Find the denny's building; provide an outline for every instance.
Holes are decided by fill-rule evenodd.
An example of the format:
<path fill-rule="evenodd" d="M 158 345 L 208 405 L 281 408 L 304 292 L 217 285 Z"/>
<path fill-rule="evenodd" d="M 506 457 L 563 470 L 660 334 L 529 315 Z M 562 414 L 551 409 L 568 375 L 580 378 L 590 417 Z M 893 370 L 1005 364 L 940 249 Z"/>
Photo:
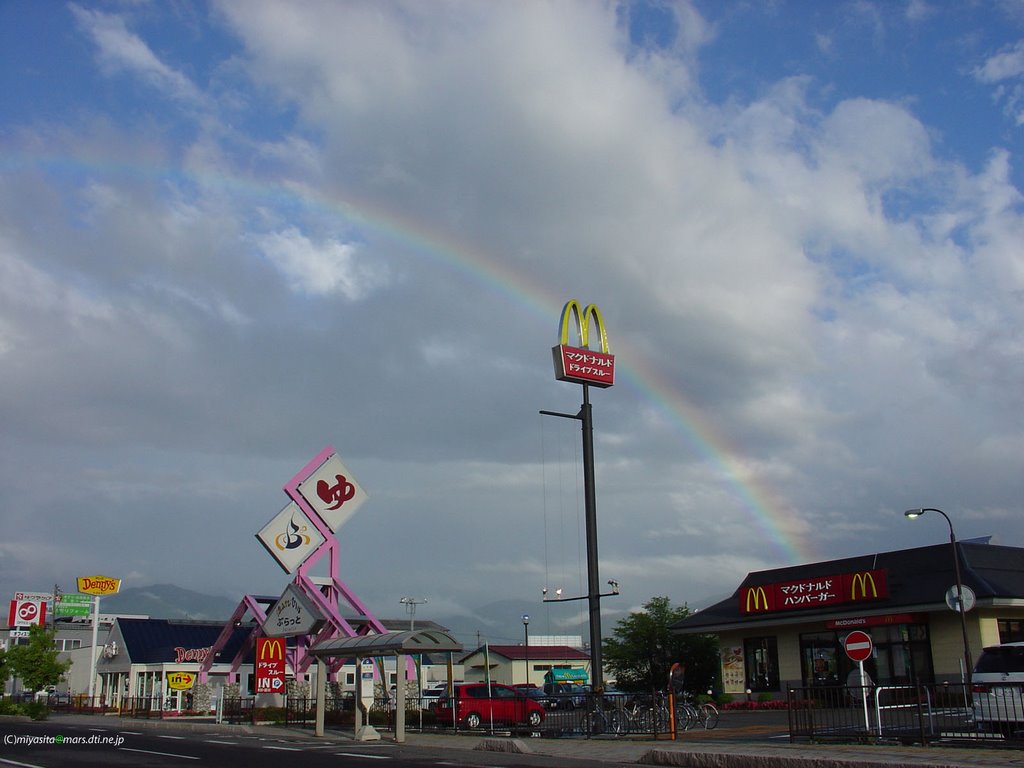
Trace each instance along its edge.
<path fill-rule="evenodd" d="M 718 634 L 724 693 L 742 694 L 746 692 L 784 694 L 788 687 L 842 685 L 854 666 L 844 651 L 843 640 L 853 628 L 870 633 L 874 648 L 864 667 L 877 684 L 928 684 L 960 681 L 963 655 L 963 632 L 959 614 L 946 605 L 946 592 L 957 583 L 951 546 L 945 544 L 749 573 L 731 597 L 694 614 L 672 626 L 674 632 L 688 634 Z M 968 642 L 974 661 L 984 646 L 1024 640 L 1024 549 L 980 543 L 960 542 L 961 582 L 975 593 L 975 606 L 966 613 Z"/>

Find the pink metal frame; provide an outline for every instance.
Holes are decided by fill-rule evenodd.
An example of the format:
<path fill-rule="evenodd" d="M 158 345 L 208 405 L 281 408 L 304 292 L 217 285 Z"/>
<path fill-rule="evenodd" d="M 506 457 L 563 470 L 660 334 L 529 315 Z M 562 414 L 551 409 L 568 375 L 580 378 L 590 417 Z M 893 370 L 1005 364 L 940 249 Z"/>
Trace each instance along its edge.
<path fill-rule="evenodd" d="M 292 478 L 282 489 L 303 511 L 324 538 L 324 542 L 297 568 L 293 583 L 314 602 L 327 621 L 316 635 L 298 636 L 295 648 L 289 650 L 291 666 L 297 677 L 305 674 L 313 660 L 308 654 L 309 649 L 321 642 L 341 636 L 353 637 L 358 634 L 381 633 L 387 632 L 383 625 L 340 578 L 338 543 L 334 534 L 316 513 L 298 490 L 298 486 L 335 453 L 333 446 L 327 446 Z M 256 638 L 263 634 L 261 628 L 267 617 L 266 612 L 276 599 L 246 595 L 229 619 L 199 671 L 200 682 L 205 682 L 216 656 L 228 641 L 236 625 L 248 611 L 258 623 L 232 660 L 228 680 L 235 682 L 245 653 L 254 647 Z M 331 584 L 317 585 L 312 579 L 311 568 L 328 555 L 328 571 Z M 362 620 L 362 626 L 358 632 L 339 612 L 338 607 L 341 598 L 356 611 Z M 337 660 L 329 666 L 331 677 L 335 676 L 342 660 Z"/>

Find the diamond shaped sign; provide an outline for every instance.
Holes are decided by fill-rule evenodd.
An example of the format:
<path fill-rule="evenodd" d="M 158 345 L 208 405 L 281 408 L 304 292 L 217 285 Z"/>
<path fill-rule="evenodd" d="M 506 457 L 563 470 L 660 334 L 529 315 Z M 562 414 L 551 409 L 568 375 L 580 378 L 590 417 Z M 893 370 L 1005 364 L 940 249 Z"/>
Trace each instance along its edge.
<path fill-rule="evenodd" d="M 368 497 L 336 454 L 332 454 L 319 468 L 297 486 L 297 490 L 333 533 L 335 532 L 349 519 Z"/>
<path fill-rule="evenodd" d="M 294 500 L 286 506 L 256 534 L 257 538 L 288 574 L 292 573 L 325 542 L 325 538 Z"/>

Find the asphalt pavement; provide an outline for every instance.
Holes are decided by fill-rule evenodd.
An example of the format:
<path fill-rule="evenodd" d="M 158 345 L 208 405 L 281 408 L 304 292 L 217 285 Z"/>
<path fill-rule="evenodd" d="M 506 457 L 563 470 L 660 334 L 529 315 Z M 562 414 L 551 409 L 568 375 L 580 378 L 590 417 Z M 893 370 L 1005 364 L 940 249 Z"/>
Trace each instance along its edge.
<path fill-rule="evenodd" d="M 643 764 L 703 768 L 892 768 L 896 766 L 928 766 L 939 768 L 1024 768 L 1024 750 L 994 747 L 928 746 L 905 746 L 888 743 L 847 744 L 790 744 L 781 734 L 777 724 L 738 719 L 711 732 L 688 732 L 676 740 L 617 738 L 536 738 L 464 733 L 406 732 L 405 744 L 441 751 L 445 749 L 511 752 L 551 757 L 553 762 L 576 759 L 599 761 L 615 765 Z M 108 729 L 138 730 L 142 728 L 223 730 L 229 732 L 314 738 L 313 729 L 272 725 L 218 724 L 209 721 L 143 720 L 94 715 L 53 714 L 49 721 L 82 724 L 89 721 Z M 322 739 L 333 744 L 356 744 L 351 731 L 328 729 Z M 381 733 L 383 742 L 394 741 L 392 733 L 385 731 Z"/>

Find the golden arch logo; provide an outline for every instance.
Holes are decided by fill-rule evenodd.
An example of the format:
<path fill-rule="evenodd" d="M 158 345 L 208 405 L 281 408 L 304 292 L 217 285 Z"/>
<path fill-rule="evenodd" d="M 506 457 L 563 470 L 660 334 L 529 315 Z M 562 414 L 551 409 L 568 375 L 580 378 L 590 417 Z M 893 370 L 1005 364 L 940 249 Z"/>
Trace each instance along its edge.
<path fill-rule="evenodd" d="M 589 348 L 590 327 L 593 322 L 599 335 L 602 354 L 609 354 L 609 349 L 607 335 L 602 316 L 598 307 L 594 304 L 589 304 L 581 310 L 580 303 L 574 299 L 567 302 L 563 309 L 560 327 L 561 331 L 560 340 L 561 345 L 565 346 L 569 345 L 569 335 L 570 325 L 574 319 L 578 338 L 581 348 Z"/>
<path fill-rule="evenodd" d="M 770 607 L 767 594 L 763 586 L 746 588 L 744 604 L 744 613 L 765 612 L 770 610 Z"/>
<path fill-rule="evenodd" d="M 285 646 L 283 638 L 260 638 L 261 641 L 258 656 L 258 661 L 284 661 L 284 648 Z"/>
<path fill-rule="evenodd" d="M 873 573 L 869 571 L 854 574 L 851 580 L 850 600 L 868 599 L 868 586 L 870 584 L 871 598 L 878 598 L 878 591 Z M 858 591 L 860 592 L 859 598 Z"/>
<path fill-rule="evenodd" d="M 595 304 L 587 304 L 584 308 L 578 300 L 572 299 L 565 304 L 561 315 L 559 344 L 552 349 L 556 380 L 610 388 L 614 383 L 614 355 L 610 354 L 606 329 L 601 312 Z M 578 339 L 579 347 L 569 346 L 570 329 L 574 326 Z M 600 341 L 600 350 L 590 349 L 592 333 Z"/>

